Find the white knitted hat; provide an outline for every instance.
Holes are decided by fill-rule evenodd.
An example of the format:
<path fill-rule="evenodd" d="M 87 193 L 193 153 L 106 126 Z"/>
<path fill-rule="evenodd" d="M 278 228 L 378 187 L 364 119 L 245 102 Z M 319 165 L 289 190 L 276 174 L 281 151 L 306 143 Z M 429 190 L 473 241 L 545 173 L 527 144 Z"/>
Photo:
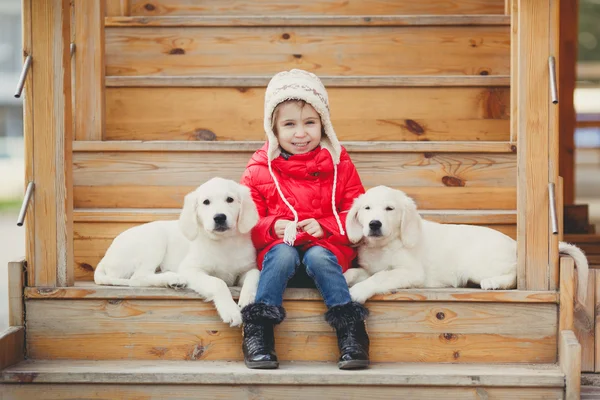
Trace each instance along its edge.
<path fill-rule="evenodd" d="M 303 100 L 312 106 L 320 116 L 324 134 L 321 139 L 321 147 L 328 150 L 332 157 L 334 168 L 334 178 L 332 196 L 332 208 L 341 234 L 345 235 L 335 204 L 335 196 L 337 180 L 337 166 L 340 162 L 341 148 L 331 122 L 327 90 L 315 74 L 300 69 L 293 69 L 276 74 L 269 83 L 265 95 L 265 103 L 264 126 L 268 141 L 268 149 L 267 153 L 269 170 L 280 196 L 294 215 L 294 222 L 288 224 L 285 230 L 284 241 L 288 245 L 293 246 L 296 236 L 298 217 L 297 213 L 285 197 L 272 170 L 271 161 L 280 155 L 281 151 L 278 140 L 272 128 L 272 117 L 276 106 L 287 100 Z"/>

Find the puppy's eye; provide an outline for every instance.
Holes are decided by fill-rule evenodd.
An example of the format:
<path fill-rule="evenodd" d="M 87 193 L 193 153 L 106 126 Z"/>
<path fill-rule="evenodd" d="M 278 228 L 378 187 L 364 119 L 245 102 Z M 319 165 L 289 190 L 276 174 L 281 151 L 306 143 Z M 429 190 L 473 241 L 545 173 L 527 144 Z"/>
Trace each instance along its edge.
<path fill-rule="evenodd" d="M 211 202 L 207 199 L 203 201 L 204 206 L 205 205 L 209 205 L 210 203 Z"/>
<path fill-rule="evenodd" d="M 365 209 L 366 210 L 370 210 L 370 206 L 365 206 L 364 210 Z"/>
<path fill-rule="evenodd" d="M 235 200 L 231 197 L 227 197 L 226 200 L 227 203 L 231 203 Z"/>
<path fill-rule="evenodd" d="M 394 210 L 394 207 L 388 206 L 386 207 L 386 211 L 390 211 Z"/>

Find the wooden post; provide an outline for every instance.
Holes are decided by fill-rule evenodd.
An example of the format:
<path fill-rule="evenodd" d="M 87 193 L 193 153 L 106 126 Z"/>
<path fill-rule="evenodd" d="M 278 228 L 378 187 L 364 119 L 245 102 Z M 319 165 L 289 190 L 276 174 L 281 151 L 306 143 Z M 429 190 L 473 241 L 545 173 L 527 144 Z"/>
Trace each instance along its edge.
<path fill-rule="evenodd" d="M 560 257 L 560 286 L 559 309 L 559 331 L 566 330 L 574 330 L 574 303 L 576 290 L 575 289 L 575 269 L 574 260 L 570 257 Z"/>
<path fill-rule="evenodd" d="M 28 225 L 28 241 L 32 241 L 31 228 L 35 234 L 35 243 L 28 253 L 28 286 L 68 286 L 74 283 L 73 265 L 72 224 L 72 134 L 70 56 L 70 9 L 69 0 L 24 0 L 24 21 L 28 21 L 24 26 L 24 42 L 30 46 L 28 50 L 33 58 L 25 104 L 25 135 L 29 140 L 27 146 L 27 178 L 35 182 L 34 199 L 30 207 L 33 211 L 33 226 Z"/>
<path fill-rule="evenodd" d="M 561 330 L 559 337 L 559 363 L 562 370 L 565 375 L 565 400 L 580 400 L 581 371 L 581 347 L 577 340 L 573 331 L 569 330 Z"/>
<path fill-rule="evenodd" d="M 23 278 L 24 264 L 23 262 L 10 262 L 8 265 L 8 296 L 9 318 L 9 326 L 24 326 L 24 302 L 23 298 L 24 288 Z"/>
<path fill-rule="evenodd" d="M 571 205 L 575 203 L 575 183 L 574 136 L 576 121 L 576 115 L 574 105 L 574 93 L 576 78 L 576 69 L 578 34 L 578 20 L 579 0 L 560 1 L 560 52 L 559 63 L 561 67 L 558 75 L 560 88 L 559 117 L 560 134 L 559 143 L 559 173 L 564 179 L 564 199 L 565 205 Z"/>
<path fill-rule="evenodd" d="M 518 10 L 517 45 L 519 50 L 517 95 L 519 111 L 517 124 L 518 160 L 517 207 L 518 211 L 517 228 L 518 254 L 518 289 L 537 290 L 547 290 L 549 286 L 549 209 L 548 183 L 552 181 L 549 175 L 549 132 L 552 128 L 550 122 L 549 107 L 553 105 L 550 100 L 548 59 L 550 54 L 551 28 L 551 4 L 546 0 L 519 0 Z"/>
<path fill-rule="evenodd" d="M 104 44 L 105 40 L 104 23 L 106 1 L 77 0 L 74 5 L 75 23 L 75 41 L 76 45 L 75 60 L 75 106 L 74 110 L 75 122 L 75 140 L 102 140 L 105 121 L 105 81 Z"/>

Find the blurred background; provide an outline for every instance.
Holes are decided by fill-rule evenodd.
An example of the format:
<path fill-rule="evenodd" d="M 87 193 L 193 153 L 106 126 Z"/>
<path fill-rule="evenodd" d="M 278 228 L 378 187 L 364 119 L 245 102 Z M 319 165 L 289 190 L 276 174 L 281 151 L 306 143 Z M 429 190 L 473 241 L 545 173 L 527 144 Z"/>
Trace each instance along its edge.
<path fill-rule="evenodd" d="M 0 331 L 8 326 L 7 293 L 7 262 L 24 258 L 24 229 L 17 227 L 16 222 L 24 191 L 24 168 L 22 106 L 22 99 L 14 99 L 14 93 L 22 67 L 21 42 L 21 0 L 0 0 Z M 596 233 L 600 231 L 600 0 L 579 0 L 579 8 L 577 82 L 574 99 L 577 116 L 577 128 L 575 134 L 575 147 L 576 204 L 584 204 L 588 206 L 590 224 L 596 225 Z"/>

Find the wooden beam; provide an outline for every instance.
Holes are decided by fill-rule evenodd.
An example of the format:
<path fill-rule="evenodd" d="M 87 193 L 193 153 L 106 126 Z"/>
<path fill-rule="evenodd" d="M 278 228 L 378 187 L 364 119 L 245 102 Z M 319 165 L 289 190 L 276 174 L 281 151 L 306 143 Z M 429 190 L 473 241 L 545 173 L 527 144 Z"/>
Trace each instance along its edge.
<path fill-rule="evenodd" d="M 519 212 L 517 237 L 518 243 L 518 288 L 530 290 L 547 290 L 549 286 L 549 218 L 548 195 L 549 172 L 548 168 L 549 146 L 548 134 L 549 130 L 549 75 L 548 62 L 550 43 L 550 4 L 544 0 L 519 0 L 518 33 L 518 81 L 517 85 L 519 114 L 518 119 L 518 183 L 517 208 Z"/>
<path fill-rule="evenodd" d="M 565 375 L 565 400 L 580 400 L 581 371 L 581 347 L 577 340 L 573 331 L 569 330 L 560 330 L 559 341 L 559 363 L 562 370 Z"/>
<path fill-rule="evenodd" d="M 31 71 L 32 101 L 25 113 L 32 113 L 32 122 L 25 125 L 26 135 L 33 139 L 33 178 L 35 185 L 33 208 L 35 215 L 35 246 L 32 257 L 27 260 L 29 271 L 28 277 L 29 285 L 46 286 L 67 286 L 73 284 L 72 213 L 72 123 L 70 59 L 70 8 L 68 0 L 36 0 L 27 11 L 31 20 L 31 38 L 23 39 L 32 43 L 33 66 Z"/>
<path fill-rule="evenodd" d="M 9 326 L 24 326 L 24 301 L 23 297 L 24 289 L 24 283 L 23 279 L 24 269 L 24 262 L 10 262 L 8 265 L 8 290 Z"/>
<path fill-rule="evenodd" d="M 456 76 L 448 75 L 444 76 L 408 75 L 389 75 L 387 76 L 320 76 L 321 80 L 326 87 L 506 87 L 510 86 L 510 77 L 506 75 L 484 75 Z M 150 76 L 106 76 L 106 87 L 113 87 L 239 87 L 257 87 L 265 88 L 272 76 L 241 76 L 236 77 L 222 76 Z"/>
<path fill-rule="evenodd" d="M 33 127 L 33 67 L 26 77 L 24 89 L 23 117 L 24 147 L 25 158 L 24 162 L 25 176 L 25 186 L 34 181 L 34 143 L 33 136 L 34 132 Z M 30 273 L 33 278 L 33 263 L 35 256 L 35 199 L 36 195 L 32 195 L 30 201 L 26 214 L 25 225 L 25 246 L 26 250 L 25 259 L 30 263 Z M 31 21 L 32 13 L 32 0 L 23 0 L 22 21 L 22 33 L 23 59 L 33 54 L 32 31 Z"/>
<path fill-rule="evenodd" d="M 575 279 L 575 267 L 574 260 L 570 257 L 560 257 L 560 290 L 559 325 L 559 330 L 574 330 L 574 323 Z"/>
<path fill-rule="evenodd" d="M 560 43 L 557 56 L 557 60 L 560 67 L 558 75 L 559 87 L 559 173 L 564 179 L 564 197 L 565 205 L 575 204 L 575 176 L 574 137 L 576 118 L 574 104 L 574 93 L 576 78 L 576 68 L 578 37 L 578 20 L 579 0 L 560 1 Z"/>
<path fill-rule="evenodd" d="M 502 15 L 389 15 L 367 16 L 326 16 L 320 15 L 296 16 L 218 16 L 165 16 L 149 17 L 145 16 L 123 17 L 112 16 L 106 18 L 106 27 L 221 27 L 240 26 L 244 27 L 255 26 L 382 26 L 470 26 L 510 25 L 510 17 Z"/>
<path fill-rule="evenodd" d="M 76 126 L 74 136 L 76 140 L 102 140 L 105 121 L 105 94 L 104 31 L 105 1 L 94 1 L 80 0 L 75 2 L 75 24 L 76 28 L 75 39 L 76 46 L 75 61 L 76 65 L 75 78 L 75 94 L 76 104 L 74 112 Z"/>
<path fill-rule="evenodd" d="M 25 344 L 24 339 L 24 329 L 22 326 L 16 327 L 12 326 L 0 333 L 0 371 L 10 366 L 18 363 L 24 359 L 24 348 Z M 1 388 L 0 393 L 2 393 Z"/>

